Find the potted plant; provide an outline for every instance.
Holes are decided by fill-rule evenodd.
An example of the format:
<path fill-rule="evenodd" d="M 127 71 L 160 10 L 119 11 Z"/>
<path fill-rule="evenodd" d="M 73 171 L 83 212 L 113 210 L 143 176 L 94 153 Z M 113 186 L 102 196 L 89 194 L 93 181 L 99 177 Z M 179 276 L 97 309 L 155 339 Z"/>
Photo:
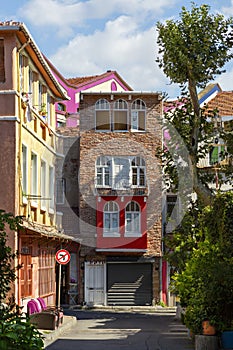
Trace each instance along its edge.
<path fill-rule="evenodd" d="M 233 349 L 233 303 L 231 302 L 226 305 L 225 306 L 223 310 L 223 315 L 224 325 L 221 334 L 221 344 L 223 349 Z"/>

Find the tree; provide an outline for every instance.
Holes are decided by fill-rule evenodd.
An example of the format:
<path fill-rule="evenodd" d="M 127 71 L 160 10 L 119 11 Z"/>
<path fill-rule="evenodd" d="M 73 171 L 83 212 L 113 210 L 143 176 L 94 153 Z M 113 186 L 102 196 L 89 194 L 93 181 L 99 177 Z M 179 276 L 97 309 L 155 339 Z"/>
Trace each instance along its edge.
<path fill-rule="evenodd" d="M 195 191 L 206 204 L 208 204 L 212 195 L 208 187 L 201 180 L 197 170 L 198 154 L 198 148 L 200 144 L 201 128 L 203 120 L 203 113 L 199 105 L 197 89 L 205 87 L 208 82 L 214 79 L 216 75 L 223 73 L 225 63 L 232 59 L 233 55 L 230 51 L 233 45 L 233 36 L 232 34 L 233 18 L 225 19 L 224 16 L 219 14 L 213 15 L 209 13 L 210 6 L 206 5 L 202 5 L 198 8 L 193 2 L 190 13 L 184 6 L 180 14 L 180 20 L 167 20 L 165 23 L 157 22 L 158 37 L 157 42 L 159 46 L 159 56 L 157 61 L 167 77 L 169 77 L 172 83 L 178 83 L 185 95 L 187 88 L 190 99 L 193 110 L 191 121 L 191 128 L 189 131 L 189 138 L 186 142 L 189 149 L 190 157 L 191 175 L 193 179 L 193 186 Z"/>
<path fill-rule="evenodd" d="M 232 251 L 233 235 L 233 220 L 231 214 L 233 210 L 233 193 L 228 192 L 216 195 L 211 205 L 206 207 L 194 217 L 197 219 L 191 223 L 194 234 L 198 237 L 198 241 L 189 243 L 194 246 L 192 249 L 182 250 L 187 254 L 185 255 L 178 249 L 178 254 L 185 257 L 181 271 L 175 272 L 173 285 L 174 291 L 179 294 L 182 305 L 186 307 L 185 320 L 186 325 L 196 333 L 200 333 L 202 329 L 202 321 L 207 317 L 216 328 L 219 331 L 232 327 L 233 317 L 233 300 L 232 296 L 233 290 L 233 277 L 232 273 L 233 265 Z M 174 262 L 174 257 L 172 257 L 172 262 Z M 189 257 L 186 256 L 189 251 Z M 180 231 L 178 227 L 177 233 Z M 190 237 L 190 229 L 188 234 Z M 180 243 L 179 247 L 182 247 Z"/>

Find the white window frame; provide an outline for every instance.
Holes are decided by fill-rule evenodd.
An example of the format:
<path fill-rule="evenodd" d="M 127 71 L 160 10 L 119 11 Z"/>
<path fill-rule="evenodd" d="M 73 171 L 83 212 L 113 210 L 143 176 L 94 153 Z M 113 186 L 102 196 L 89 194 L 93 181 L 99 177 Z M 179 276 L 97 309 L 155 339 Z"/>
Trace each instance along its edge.
<path fill-rule="evenodd" d="M 110 201 L 105 204 L 103 212 L 103 237 L 118 237 L 120 236 L 119 227 L 119 207 L 117 203 L 113 201 Z M 110 224 L 109 223 L 110 228 L 106 227 L 106 220 L 108 219 Z M 115 219 L 117 224 L 118 225 L 113 225 Z"/>
<path fill-rule="evenodd" d="M 110 103 L 105 99 L 99 99 L 95 104 L 95 131 L 100 132 L 110 132 L 111 130 L 111 122 L 110 107 Z M 108 110 L 109 124 L 109 129 L 101 129 L 97 128 L 97 112 L 102 112 L 107 112 Z"/>
<path fill-rule="evenodd" d="M 140 237 L 142 236 L 141 229 L 141 215 L 140 206 L 137 202 L 133 201 L 132 201 L 128 203 L 125 209 L 125 237 Z M 129 222 L 132 229 L 127 231 L 128 225 Z M 128 208 L 131 209 L 132 210 L 127 210 Z M 133 208 L 129 208 L 130 206 Z"/>
<path fill-rule="evenodd" d="M 56 204 L 61 205 L 63 205 L 65 202 L 65 179 L 63 178 L 57 178 L 56 181 Z"/>
<path fill-rule="evenodd" d="M 45 160 L 41 159 L 41 180 L 40 184 L 41 184 L 40 188 L 41 194 L 41 210 L 46 211 L 47 209 L 47 203 L 46 199 L 47 195 L 47 164 Z"/>
<path fill-rule="evenodd" d="M 129 130 L 128 115 L 128 103 L 123 99 L 119 99 L 114 102 L 113 113 L 113 121 L 112 130 L 115 132 L 125 132 Z M 126 112 L 126 129 L 116 129 L 115 126 L 115 113 L 117 112 Z"/>
<path fill-rule="evenodd" d="M 22 144 L 22 165 L 21 169 L 22 175 L 22 192 L 23 196 L 22 201 L 23 199 L 23 204 L 27 204 L 28 184 L 28 147 L 24 144 Z"/>
<path fill-rule="evenodd" d="M 47 101 L 46 105 L 47 104 L 46 106 L 47 116 L 46 115 L 47 123 L 50 127 L 51 125 L 51 97 L 49 93 L 47 91 Z"/>
<path fill-rule="evenodd" d="M 140 99 L 136 99 L 138 100 L 133 101 L 131 107 L 131 131 L 136 132 L 141 131 L 139 132 L 144 132 L 146 129 L 146 105 L 144 101 Z M 144 124 L 143 129 L 140 129 L 140 121 L 139 123 L 140 114 L 142 115 L 143 113 L 144 117 Z M 134 123 L 134 119 L 136 119 L 136 123 Z"/>
<path fill-rule="evenodd" d="M 99 156 L 96 161 L 95 168 L 95 188 L 110 188 L 118 190 L 124 190 L 128 189 L 132 186 L 134 188 L 146 188 L 146 165 L 145 161 L 142 157 L 138 156 L 134 157 L 130 156 Z M 121 159 L 129 163 L 128 173 L 123 175 L 122 179 L 119 178 L 116 184 L 117 176 L 119 173 L 120 164 L 116 164 L 118 159 Z M 136 169 L 136 184 L 133 183 Z M 142 185 L 141 180 L 142 174 L 144 180 Z M 133 165 L 133 161 L 135 161 L 136 165 Z M 124 173 L 124 169 L 121 171 Z M 116 170 L 118 167 L 118 171 Z M 108 181 L 105 180 L 108 179 Z"/>
<path fill-rule="evenodd" d="M 110 157 L 106 156 L 99 156 L 96 161 L 96 168 L 95 166 L 96 172 L 96 187 L 99 188 L 111 188 L 111 161 Z M 100 178 L 100 182 L 99 180 Z M 108 178 L 108 182 L 107 180 Z"/>
<path fill-rule="evenodd" d="M 145 161 L 142 157 L 138 156 L 134 157 L 133 157 L 131 161 L 131 179 L 132 187 L 135 188 L 145 188 L 146 186 L 146 166 Z M 143 172 L 144 184 L 141 184 L 141 171 Z M 136 170 L 136 184 L 134 184 L 134 170 Z M 135 163 L 139 163 L 140 164 L 133 165 L 133 161 L 135 161 Z"/>
<path fill-rule="evenodd" d="M 38 194 L 38 154 L 33 151 L 31 151 L 31 187 L 30 192 L 31 202 L 31 206 L 36 207 L 38 206 L 38 202 L 37 198 Z"/>
<path fill-rule="evenodd" d="M 54 174 L 54 167 L 50 165 L 49 168 L 49 199 L 50 197 L 49 204 L 49 212 L 50 214 L 54 214 L 55 204 L 55 199 L 54 182 L 55 179 Z"/>

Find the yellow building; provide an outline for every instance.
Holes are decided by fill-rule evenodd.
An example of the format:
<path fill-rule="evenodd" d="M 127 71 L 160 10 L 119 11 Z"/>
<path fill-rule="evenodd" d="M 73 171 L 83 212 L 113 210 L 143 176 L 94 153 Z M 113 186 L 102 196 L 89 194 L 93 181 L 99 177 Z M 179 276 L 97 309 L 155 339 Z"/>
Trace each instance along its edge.
<path fill-rule="evenodd" d="M 55 115 L 55 102 L 68 99 L 65 91 L 57 81 L 44 58 L 24 24 L 17 22 L 1 22 L 0 27 L 0 138 L 1 152 L 0 159 L 1 163 L 0 172 L 0 208 L 15 215 L 23 215 L 23 229 L 19 232 L 9 233 L 9 243 L 13 250 L 19 252 L 18 262 L 22 264 L 22 268 L 18 271 L 19 277 L 12 291 L 19 305 L 26 305 L 28 299 L 40 296 L 46 298 L 48 303 L 55 303 L 56 289 L 55 253 L 61 247 L 66 248 L 73 244 L 77 244 L 74 239 L 61 232 L 57 219 L 55 201 L 55 165 L 57 157 L 62 157 L 59 153 L 59 139 L 55 131 L 56 122 Z"/>

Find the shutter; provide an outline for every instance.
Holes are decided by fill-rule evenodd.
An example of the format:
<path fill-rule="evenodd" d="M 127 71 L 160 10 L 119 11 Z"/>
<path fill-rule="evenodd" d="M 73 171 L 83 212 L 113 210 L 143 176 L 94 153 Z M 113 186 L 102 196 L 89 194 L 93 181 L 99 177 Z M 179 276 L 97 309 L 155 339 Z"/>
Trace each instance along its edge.
<path fill-rule="evenodd" d="M 0 82 L 5 82 L 5 65 L 4 48 L 4 40 L 2 39 L 0 39 Z"/>
<path fill-rule="evenodd" d="M 152 263 L 107 263 L 107 295 L 108 305 L 152 305 Z"/>

